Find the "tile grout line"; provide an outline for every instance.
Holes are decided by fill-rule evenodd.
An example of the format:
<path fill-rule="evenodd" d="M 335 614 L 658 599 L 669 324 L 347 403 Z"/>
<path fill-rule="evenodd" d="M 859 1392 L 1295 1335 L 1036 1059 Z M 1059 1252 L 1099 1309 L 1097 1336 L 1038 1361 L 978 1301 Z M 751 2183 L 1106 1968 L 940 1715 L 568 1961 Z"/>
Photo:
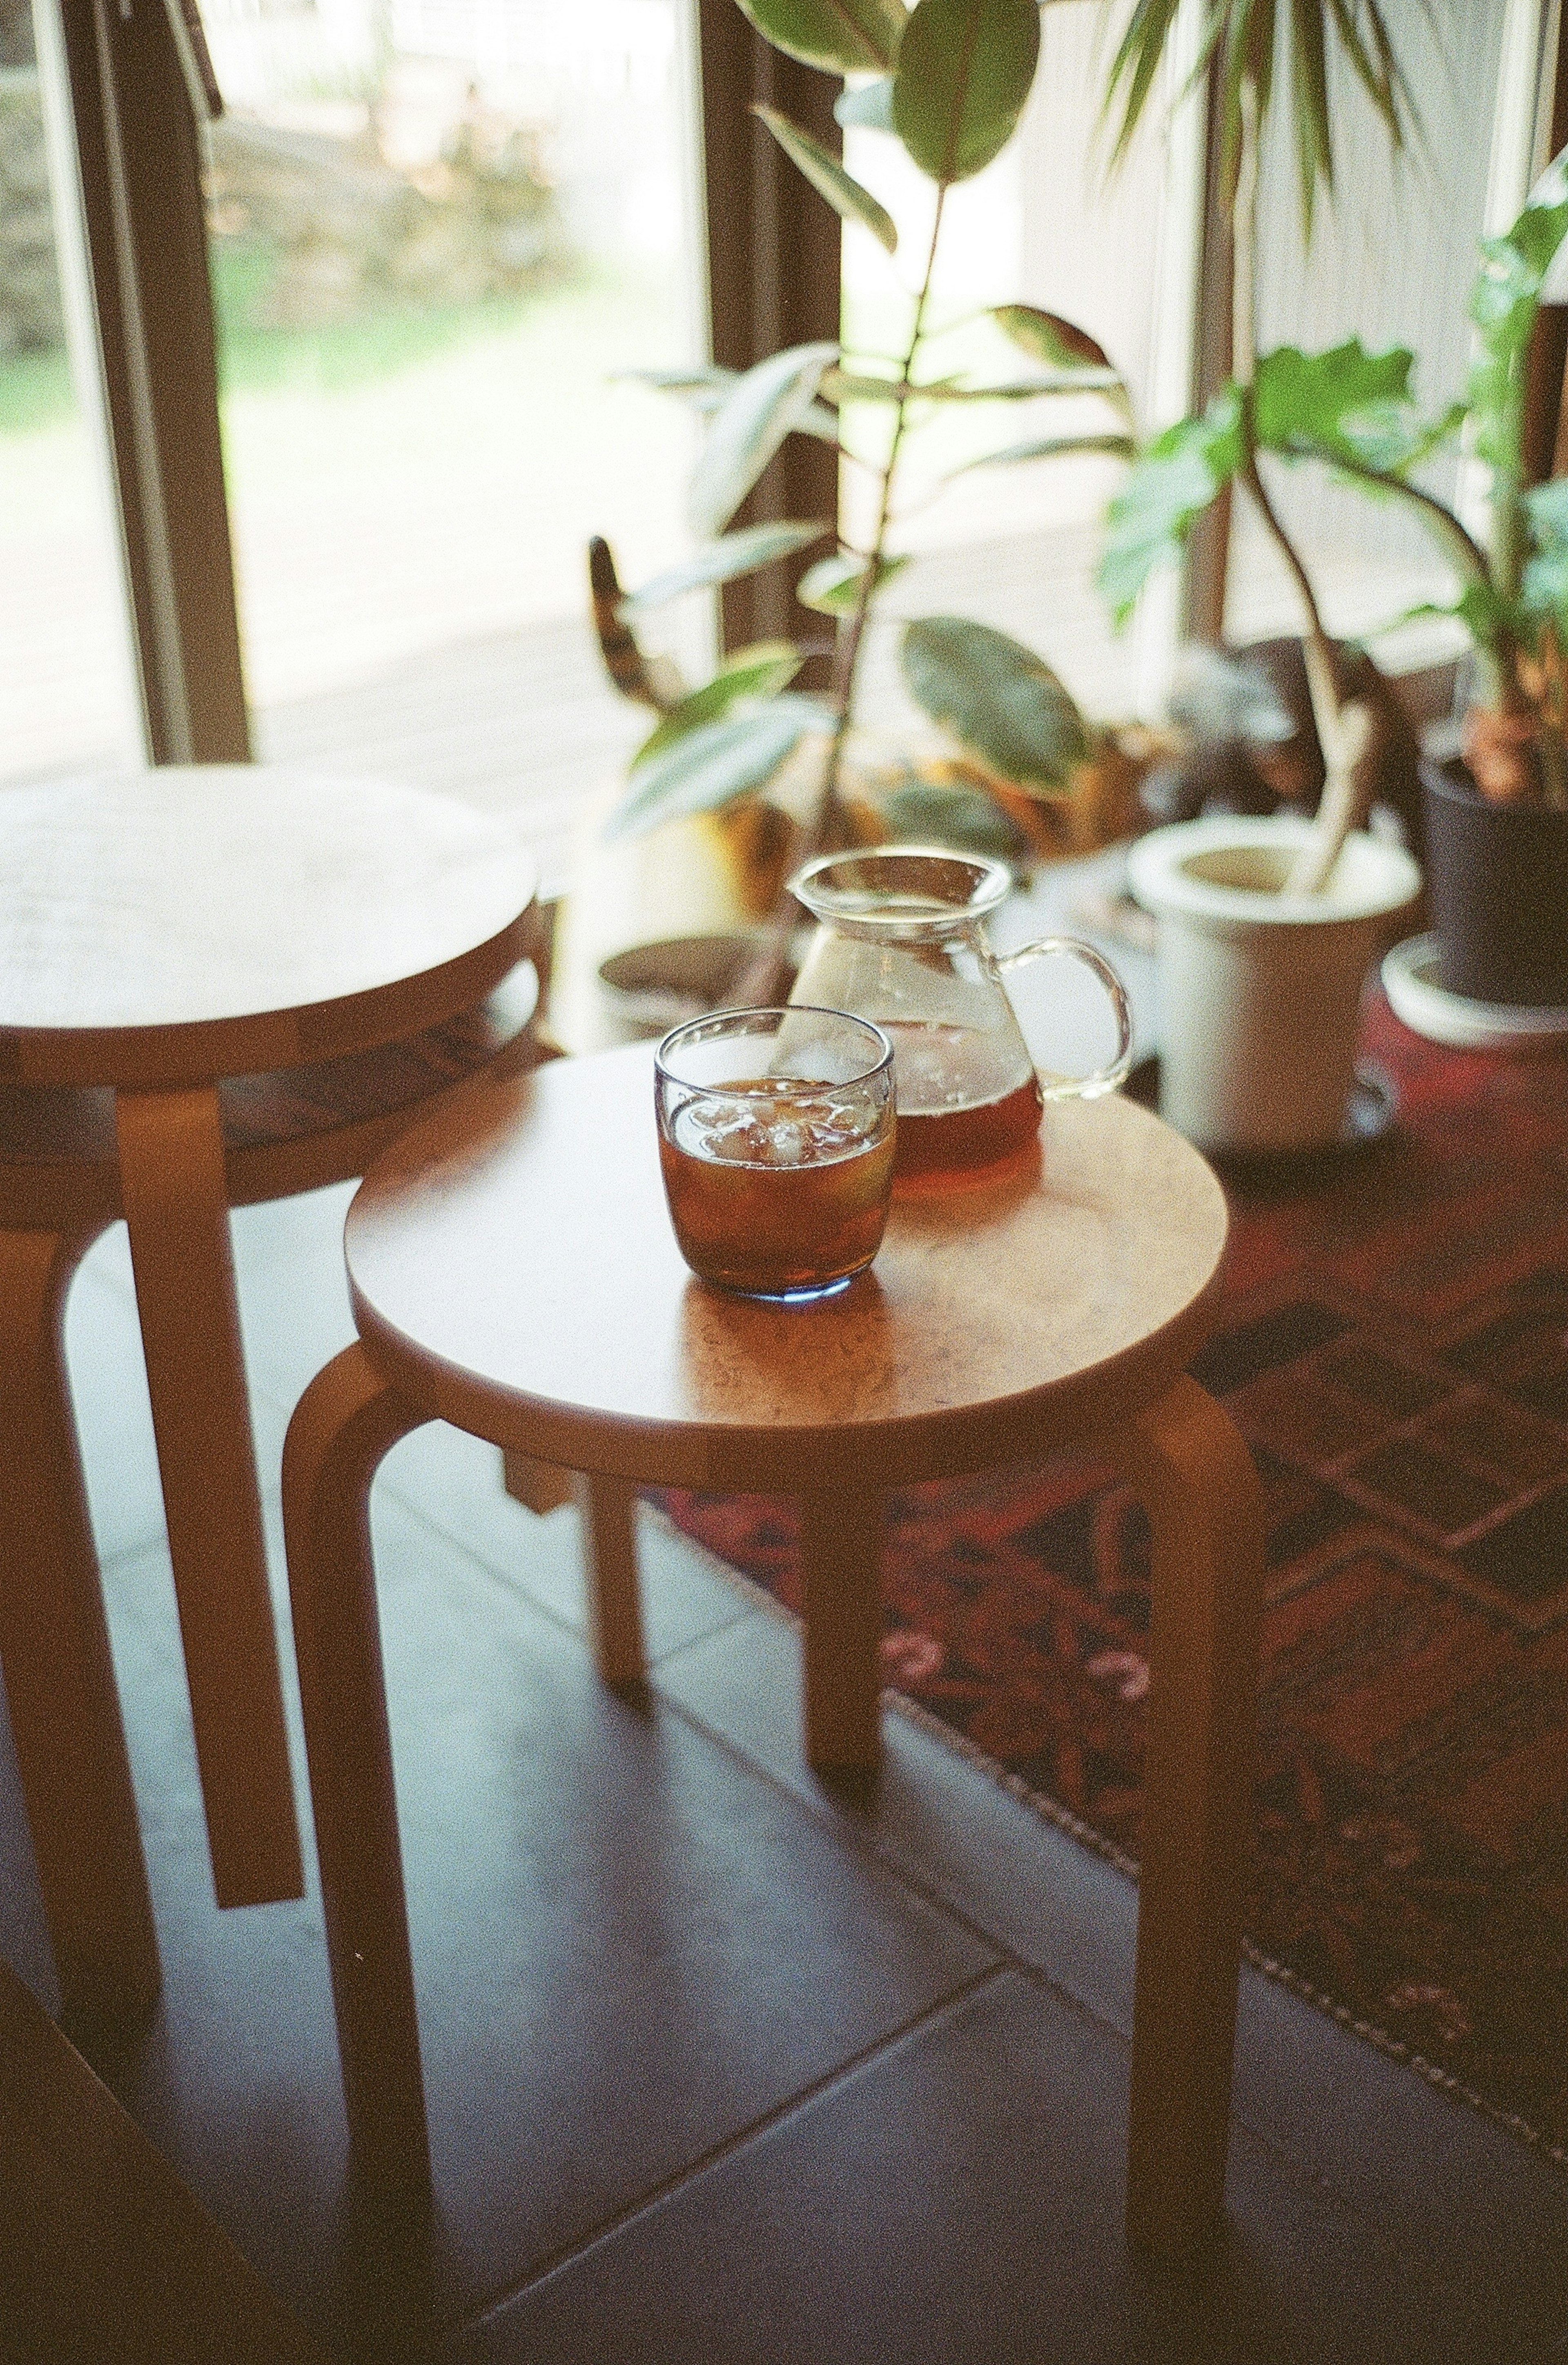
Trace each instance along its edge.
<path fill-rule="evenodd" d="M 451 2319 L 451 2329 L 468 2333 L 496 2317 L 521 2297 L 567 2268 L 577 2264 L 714 2167 L 783 2127 L 839 2088 L 852 2082 L 880 2059 L 892 2057 L 960 2012 L 1012 1967 L 996 1961 L 962 1979 L 936 2001 L 850 2055 L 768 2111 L 721 2140 L 595 2226 L 580 2242 L 558 2247 L 519 2281 L 480 2303 L 472 2314 Z"/>

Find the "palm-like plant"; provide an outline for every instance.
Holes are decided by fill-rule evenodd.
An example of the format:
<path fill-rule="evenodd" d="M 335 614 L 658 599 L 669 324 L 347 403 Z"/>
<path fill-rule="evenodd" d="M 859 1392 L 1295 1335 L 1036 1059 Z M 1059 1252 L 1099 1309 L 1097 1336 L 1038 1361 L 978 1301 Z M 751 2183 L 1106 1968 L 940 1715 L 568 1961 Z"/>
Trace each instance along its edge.
<path fill-rule="evenodd" d="M 1382 371 L 1356 347 L 1344 347 L 1307 386 L 1290 349 L 1260 357 L 1256 345 L 1257 199 L 1260 145 L 1266 118 L 1282 86 L 1289 89 L 1303 230 L 1309 241 L 1318 198 L 1333 195 L 1335 158 L 1328 61 L 1337 51 L 1365 94 L 1397 152 L 1419 132 L 1414 106 L 1380 0 L 1210 0 L 1194 74 L 1212 74 L 1219 95 L 1222 181 L 1231 221 L 1232 377 L 1204 412 L 1166 431 L 1148 446 L 1112 508 L 1100 581 L 1115 614 L 1124 619 L 1154 566 L 1179 555 L 1195 520 L 1232 481 L 1243 485 L 1286 566 L 1302 603 L 1308 681 L 1327 774 L 1318 837 L 1289 883 L 1298 891 L 1321 887 L 1365 797 L 1359 773 L 1371 734 L 1365 708 L 1342 699 L 1338 667 L 1308 568 L 1277 512 L 1260 465 L 1260 454 L 1294 450 L 1307 410 L 1337 397 L 1341 418 L 1362 400 L 1383 402 L 1399 374 L 1386 356 Z M 1157 87 L 1176 27 L 1180 0 L 1136 0 L 1108 74 L 1106 109 L 1120 113 L 1114 151 L 1124 153 Z M 1406 475 L 1447 430 L 1412 437 L 1388 458 Z"/>

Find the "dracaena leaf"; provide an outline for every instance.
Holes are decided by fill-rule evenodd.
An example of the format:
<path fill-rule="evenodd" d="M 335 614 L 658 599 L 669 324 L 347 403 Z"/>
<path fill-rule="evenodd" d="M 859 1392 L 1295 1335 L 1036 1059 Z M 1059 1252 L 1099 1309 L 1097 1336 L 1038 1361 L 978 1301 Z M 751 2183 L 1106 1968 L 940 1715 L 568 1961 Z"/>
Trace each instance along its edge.
<path fill-rule="evenodd" d="M 694 530 L 704 538 L 719 535 L 789 433 L 801 423 L 813 404 L 822 375 L 838 353 L 835 344 L 822 342 L 787 349 L 764 360 L 736 379 L 711 417 L 688 498 Z"/>
<path fill-rule="evenodd" d="M 741 529 L 702 547 L 621 600 L 620 612 L 624 616 L 644 612 L 691 590 L 733 580 L 801 550 L 831 530 L 823 521 L 778 521 Z"/>
<path fill-rule="evenodd" d="M 943 187 L 969 178 L 984 169 L 1007 144 L 1028 97 L 1038 59 L 1039 33 L 1036 0 L 918 0 L 900 45 L 892 98 L 893 126 L 914 163 Z"/>
<path fill-rule="evenodd" d="M 898 235 L 895 223 L 886 208 L 846 172 L 831 151 L 777 110 L 758 104 L 752 109 L 807 179 L 846 222 L 857 222 L 869 230 L 890 255 L 897 252 Z"/>
<path fill-rule="evenodd" d="M 831 714 L 814 701 L 788 691 L 740 715 L 724 715 L 685 734 L 638 769 L 633 789 L 607 824 L 606 835 L 616 837 L 637 835 L 666 821 L 716 809 L 768 783 L 808 731 L 831 727 Z"/>
<path fill-rule="evenodd" d="M 1125 622 L 1143 586 L 1156 568 L 1179 557 L 1192 524 L 1240 466 L 1244 457 L 1239 399 L 1234 387 L 1226 387 L 1201 418 L 1179 421 L 1148 445 L 1111 502 L 1098 572 L 1098 584 L 1118 623 Z"/>
<path fill-rule="evenodd" d="M 995 629 L 958 617 L 932 617 L 907 625 L 900 656 L 905 681 L 917 704 L 1002 777 L 1038 794 L 1066 790 L 1072 769 L 1088 753 L 1088 735 L 1078 708 L 1051 667 L 1036 653 Z"/>
<path fill-rule="evenodd" d="M 777 641 L 753 644 L 732 653 L 709 682 L 689 694 L 666 714 L 632 759 L 633 777 L 654 757 L 695 730 L 717 720 L 744 699 L 768 699 L 787 688 L 804 662 L 801 652 L 790 643 Z"/>
<path fill-rule="evenodd" d="M 902 0 L 738 0 L 745 14 L 772 45 L 814 67 L 834 73 L 888 71 L 892 66 L 904 26 L 905 11 Z"/>
<path fill-rule="evenodd" d="M 847 554 L 840 554 L 823 559 L 806 571 L 796 587 L 796 598 L 804 605 L 819 612 L 839 617 L 852 612 L 857 605 L 868 562 Z M 875 588 L 879 589 L 908 564 L 907 555 L 884 555 L 877 570 Z"/>

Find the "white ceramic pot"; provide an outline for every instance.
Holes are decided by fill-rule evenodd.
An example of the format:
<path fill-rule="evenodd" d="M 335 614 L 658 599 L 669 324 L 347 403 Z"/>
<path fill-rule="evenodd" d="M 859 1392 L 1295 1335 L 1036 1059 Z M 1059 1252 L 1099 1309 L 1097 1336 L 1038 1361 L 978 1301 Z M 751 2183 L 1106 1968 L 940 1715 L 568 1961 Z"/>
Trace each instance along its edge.
<path fill-rule="evenodd" d="M 1392 921 L 1413 902 L 1420 889 L 1420 871 L 1406 851 L 1367 835 L 1351 835 L 1322 894 L 1288 896 L 1277 891 L 1311 825 L 1298 818 L 1221 816 L 1159 830 L 1134 844 L 1128 864 L 1131 891 L 1159 922 L 1160 1114 L 1197 1146 L 1216 1152 L 1266 1154 L 1322 1149 L 1341 1138 L 1352 1081 L 1361 992 L 1367 970 L 1393 938 Z"/>

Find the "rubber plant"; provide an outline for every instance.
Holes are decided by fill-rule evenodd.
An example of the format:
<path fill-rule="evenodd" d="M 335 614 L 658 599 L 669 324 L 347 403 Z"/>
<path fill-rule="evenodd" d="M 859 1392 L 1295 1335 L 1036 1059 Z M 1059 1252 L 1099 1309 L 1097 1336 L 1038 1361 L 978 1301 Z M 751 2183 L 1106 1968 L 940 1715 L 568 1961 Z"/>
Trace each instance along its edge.
<path fill-rule="evenodd" d="M 656 724 L 633 760 L 627 792 L 608 827 L 620 835 L 757 795 L 806 756 L 816 766 L 801 855 L 851 842 L 856 824 L 846 799 L 847 762 L 868 632 L 878 600 L 906 562 L 898 539 L 900 474 L 909 432 L 950 404 L 988 404 L 1013 419 L 1062 398 L 1101 397 L 1105 423 L 1094 433 L 1014 432 L 972 466 L 1069 453 L 1133 454 L 1127 391 L 1106 354 L 1089 335 L 1054 314 L 1020 302 L 990 308 L 989 318 L 1031 366 L 995 381 L 933 368 L 931 348 L 959 322 L 935 319 L 932 286 L 949 192 L 987 167 L 1012 138 L 1031 90 L 1040 49 L 1037 0 L 739 0 L 747 17 L 774 46 L 846 84 L 834 112 L 897 140 L 935 189 L 932 229 L 908 296 L 908 332 L 896 354 L 862 353 L 826 342 L 789 348 L 736 375 L 717 368 L 644 374 L 707 414 L 688 509 L 700 544 L 689 557 L 627 593 L 602 542 L 590 553 L 596 615 L 610 671 L 622 689 L 659 710 Z M 1094 735 L 1055 672 L 1038 654 L 992 627 L 950 615 L 907 621 L 900 647 L 903 677 L 917 705 L 946 731 L 958 756 L 958 784 L 905 779 L 899 831 L 996 846 L 1009 825 L 985 791 L 1037 801 L 1069 797 Z M 642 622 L 666 601 L 820 545 L 796 592 L 831 633 L 831 685 L 818 696 L 790 687 L 810 651 L 804 643 L 774 641 L 730 653 L 709 680 L 691 689 L 661 678 L 639 643 Z M 731 521 L 786 436 L 821 435 L 873 474 L 872 527 L 857 544 L 830 520 L 789 520 L 734 529 Z M 897 265 L 899 235 L 888 212 L 823 145 L 775 109 L 755 109 L 767 129 L 841 219 L 866 227 Z M 860 460 L 844 433 L 846 414 L 861 406 L 882 423 L 879 460 Z"/>
<path fill-rule="evenodd" d="M 1366 701 L 1344 695 L 1341 656 L 1328 637 L 1310 571 L 1273 502 L 1259 460 L 1263 454 L 1373 463 L 1419 503 L 1427 500 L 1410 475 L 1445 440 L 1453 422 L 1418 423 L 1408 398 L 1409 353 L 1366 354 L 1357 340 L 1314 357 L 1287 347 L 1259 354 L 1255 331 L 1259 151 L 1269 111 L 1282 88 L 1289 94 L 1304 238 L 1310 242 L 1317 202 L 1333 196 L 1335 163 L 1328 58 L 1336 50 L 1399 151 L 1419 129 L 1380 0 L 1212 0 L 1193 81 L 1212 73 L 1220 106 L 1221 185 L 1230 214 L 1232 375 L 1202 412 L 1168 428 L 1145 448 L 1110 507 L 1099 581 L 1118 621 L 1125 622 L 1150 573 L 1181 555 L 1193 523 L 1229 484 L 1244 488 L 1288 571 L 1303 608 L 1303 643 L 1314 716 L 1327 771 L 1317 829 L 1285 883 L 1290 892 L 1321 890 L 1349 831 L 1365 812 L 1374 723 Z M 1115 153 L 1124 152 L 1156 88 L 1178 17 L 1179 0 L 1137 0 L 1107 78 L 1107 109 L 1120 112 Z"/>

